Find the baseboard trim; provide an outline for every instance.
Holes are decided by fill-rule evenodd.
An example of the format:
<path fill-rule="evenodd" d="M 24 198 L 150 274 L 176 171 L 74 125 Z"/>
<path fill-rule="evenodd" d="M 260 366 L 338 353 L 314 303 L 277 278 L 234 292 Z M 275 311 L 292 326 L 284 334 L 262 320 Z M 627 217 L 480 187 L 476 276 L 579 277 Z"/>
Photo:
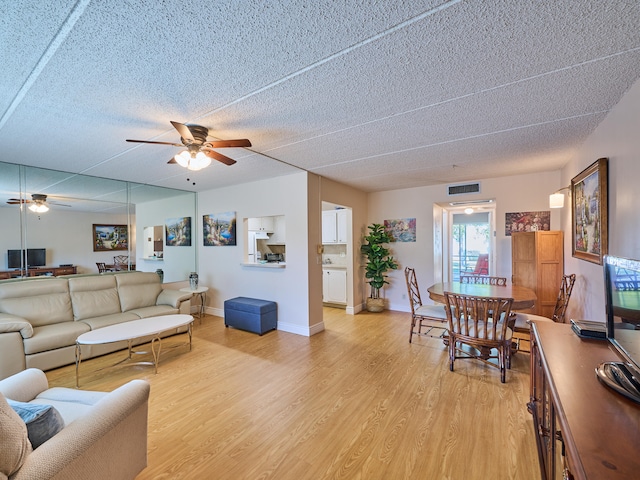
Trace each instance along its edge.
<path fill-rule="evenodd" d="M 308 327 L 289 323 L 283 322 L 278 321 L 277 328 L 278 330 L 286 332 L 309 337 L 321 332 L 325 330 L 324 322 L 320 322 L 314 325 Z"/>

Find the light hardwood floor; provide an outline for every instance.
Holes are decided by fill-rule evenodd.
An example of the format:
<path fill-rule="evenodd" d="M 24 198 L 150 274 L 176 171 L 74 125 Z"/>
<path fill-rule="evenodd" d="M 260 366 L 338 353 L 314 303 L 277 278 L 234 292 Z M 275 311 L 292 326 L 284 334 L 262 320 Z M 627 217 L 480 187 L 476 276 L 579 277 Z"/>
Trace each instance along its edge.
<path fill-rule="evenodd" d="M 137 479 L 273 479 L 282 480 L 321 479 L 539 479 L 539 471 L 531 416 L 526 409 L 529 386 L 529 355 L 516 354 L 504 385 L 500 383 L 498 370 L 476 361 L 456 361 L 454 373 L 449 371 L 446 350 L 441 340 L 421 337 L 408 344 L 410 314 L 401 312 L 363 313 L 352 317 L 339 309 L 325 308 L 325 331 L 309 338 L 278 331 L 261 336 L 238 330 L 224 328 L 223 318 L 208 316 L 194 326 L 193 351 L 177 347 L 162 357 L 157 376 L 150 367 L 132 367 L 95 371 L 121 358 L 123 351 L 81 363 L 81 389 L 109 391 L 134 378 L 146 378 L 151 384 L 148 439 L 148 466 Z M 76 378 L 73 365 L 46 372 L 51 385 L 73 387 Z M 164 346 L 184 341 L 184 335 L 162 341 Z"/>

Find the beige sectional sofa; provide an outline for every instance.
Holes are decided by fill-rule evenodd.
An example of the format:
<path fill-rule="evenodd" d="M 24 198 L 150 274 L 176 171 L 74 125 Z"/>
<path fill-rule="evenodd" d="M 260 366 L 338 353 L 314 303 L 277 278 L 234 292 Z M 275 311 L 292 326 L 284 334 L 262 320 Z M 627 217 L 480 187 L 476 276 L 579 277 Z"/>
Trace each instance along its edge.
<path fill-rule="evenodd" d="M 114 324 L 153 316 L 182 313 L 189 314 L 191 294 L 169 289 L 163 289 L 157 274 L 148 272 L 123 272 L 118 273 L 95 275 L 73 275 L 57 277 L 0 281 L 0 379 L 29 368 L 48 370 L 75 362 L 75 341 L 78 336 L 88 331 Z M 89 358 L 125 348 L 126 344 L 121 342 L 83 348 L 83 358 Z"/>
<path fill-rule="evenodd" d="M 45 373 L 36 369 L 29 369 L 0 381 L 0 431 L 0 479 L 21 480 L 46 479 L 70 480 L 133 479 L 147 466 L 147 444 L 149 383 L 143 380 L 133 380 L 108 393 L 57 387 L 49 388 Z M 33 450 L 28 438 L 26 426 L 16 414 L 11 415 L 5 397 L 16 401 L 42 405 L 52 405 L 60 414 L 64 422 L 64 428 Z"/>

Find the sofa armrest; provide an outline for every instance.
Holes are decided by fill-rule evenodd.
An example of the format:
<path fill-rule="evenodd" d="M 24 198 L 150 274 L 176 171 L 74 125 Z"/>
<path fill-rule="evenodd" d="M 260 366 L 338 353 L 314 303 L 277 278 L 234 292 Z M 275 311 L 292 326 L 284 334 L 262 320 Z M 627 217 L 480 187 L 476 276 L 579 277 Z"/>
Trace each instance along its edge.
<path fill-rule="evenodd" d="M 191 300 L 192 294 L 170 289 L 164 289 L 159 295 L 155 305 L 169 305 L 175 308 L 179 308 L 182 301 Z"/>
<path fill-rule="evenodd" d="M 16 401 L 24 402 L 28 402 L 34 399 L 40 393 L 48 389 L 48 380 L 45 374 L 39 369 L 31 368 L 20 372 L 5 379 L 0 381 L 0 392 L 6 397 Z"/>
<path fill-rule="evenodd" d="M 19 332 L 23 338 L 29 338 L 33 336 L 33 328 L 30 322 L 22 317 L 5 313 L 0 313 L 0 333 Z"/>
<path fill-rule="evenodd" d="M 148 403 L 150 388 L 149 383 L 143 380 L 133 380 L 112 392 L 96 403 L 91 412 L 73 421 L 57 434 L 32 452 L 12 480 L 24 480 L 37 478 L 64 479 L 85 479 L 89 478 L 93 480 L 132 479 L 147 466 L 147 427 Z"/>

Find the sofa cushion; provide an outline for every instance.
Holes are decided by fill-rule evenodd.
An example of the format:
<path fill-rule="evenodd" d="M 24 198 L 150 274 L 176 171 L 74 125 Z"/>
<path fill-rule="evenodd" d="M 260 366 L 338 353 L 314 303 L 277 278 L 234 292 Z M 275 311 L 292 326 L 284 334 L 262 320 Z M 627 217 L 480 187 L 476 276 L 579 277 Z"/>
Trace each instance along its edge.
<path fill-rule="evenodd" d="M 23 340 L 25 354 L 28 355 L 70 346 L 75 345 L 77 337 L 83 333 L 90 331 L 90 327 L 86 323 L 80 322 L 69 321 L 51 325 L 47 325 L 34 328 L 34 333 L 32 337 Z"/>
<path fill-rule="evenodd" d="M 156 305 L 156 301 L 162 290 L 159 277 L 156 273 L 150 272 L 129 272 L 131 273 L 118 274 L 114 275 L 117 282 L 121 307 L 123 312 L 139 308 L 152 306 Z"/>
<path fill-rule="evenodd" d="M 0 333 L 19 332 L 23 338 L 30 338 L 33 334 L 33 329 L 32 324 L 18 316 L 10 315 L 11 314 L 0 313 Z"/>
<path fill-rule="evenodd" d="M 0 284 L 0 311 L 21 317 L 29 321 L 34 327 L 73 320 L 73 315 L 67 279 L 52 278 L 54 279 L 36 279 L 28 281 Z"/>
<path fill-rule="evenodd" d="M 108 315 L 98 316 L 84 319 L 80 321 L 90 326 L 91 330 L 94 330 L 108 326 L 120 323 L 139 319 L 139 316 L 132 312 L 123 312 L 125 313 L 120 313 Z"/>
<path fill-rule="evenodd" d="M 153 306 L 133 309 L 128 312 L 134 314 L 140 318 L 145 318 L 162 315 L 177 314 L 179 313 L 179 310 L 170 306 L 166 305 L 159 305 Z"/>
<path fill-rule="evenodd" d="M 31 442 L 29 442 L 27 429 L 25 424 L 14 410 L 10 407 L 2 394 L 0 392 L 0 473 L 7 477 L 18 471 L 32 450 Z"/>
<path fill-rule="evenodd" d="M 82 320 L 99 316 L 120 313 L 121 309 L 115 277 L 111 276 L 86 276 L 88 277 L 74 278 L 68 278 L 70 295 L 72 302 L 73 314 L 75 320 Z"/>
<path fill-rule="evenodd" d="M 53 405 L 59 412 L 67 425 L 82 416 L 89 413 L 96 403 L 107 396 L 108 392 L 92 391 L 84 391 L 73 388 L 57 387 L 53 387 L 42 392 L 34 399 L 29 402 L 33 404 Z"/>
<path fill-rule="evenodd" d="M 23 402 L 18 402 L 7 398 L 8 404 L 15 410 L 26 425 L 28 433 L 28 437 L 34 450 L 64 428 L 64 421 L 58 411 L 51 405 L 42 405 Z"/>

